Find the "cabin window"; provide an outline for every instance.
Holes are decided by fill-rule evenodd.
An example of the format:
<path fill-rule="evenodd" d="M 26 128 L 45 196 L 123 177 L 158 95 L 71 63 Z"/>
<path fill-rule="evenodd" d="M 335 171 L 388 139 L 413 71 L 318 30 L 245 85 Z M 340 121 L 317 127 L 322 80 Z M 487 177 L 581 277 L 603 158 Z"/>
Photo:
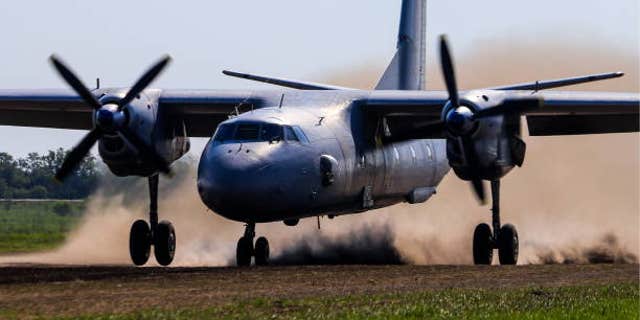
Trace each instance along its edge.
<path fill-rule="evenodd" d="M 415 151 L 413 147 L 414 146 L 409 146 L 412 158 L 413 163 L 415 164 L 417 161 L 417 156 Z"/>
<path fill-rule="evenodd" d="M 429 160 L 433 160 L 433 153 L 431 147 L 429 143 L 425 143 L 426 150 L 427 152 L 427 156 Z"/>
<path fill-rule="evenodd" d="M 214 136 L 214 141 L 220 141 L 220 142 L 232 139 L 233 138 L 235 126 L 233 125 L 227 124 L 223 124 L 219 126 Z"/>

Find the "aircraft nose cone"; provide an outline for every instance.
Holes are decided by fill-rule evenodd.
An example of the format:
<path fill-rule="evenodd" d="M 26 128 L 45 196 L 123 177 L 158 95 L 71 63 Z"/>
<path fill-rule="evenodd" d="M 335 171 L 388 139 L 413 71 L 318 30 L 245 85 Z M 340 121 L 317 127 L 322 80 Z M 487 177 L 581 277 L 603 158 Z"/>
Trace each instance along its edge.
<path fill-rule="evenodd" d="M 198 190 L 203 202 L 217 213 L 230 219 L 242 221 L 248 221 L 250 216 L 260 213 L 264 213 L 264 208 L 274 207 L 285 191 L 278 179 L 279 171 L 265 156 L 260 156 L 247 147 L 240 148 L 227 145 L 221 145 L 205 151 L 199 165 L 198 176 Z"/>

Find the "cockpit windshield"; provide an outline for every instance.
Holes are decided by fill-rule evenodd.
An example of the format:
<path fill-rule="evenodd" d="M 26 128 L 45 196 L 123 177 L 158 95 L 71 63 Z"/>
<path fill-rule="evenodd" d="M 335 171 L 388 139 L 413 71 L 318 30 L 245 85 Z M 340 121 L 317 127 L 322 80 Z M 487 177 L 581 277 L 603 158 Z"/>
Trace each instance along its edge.
<path fill-rule="evenodd" d="M 224 124 L 220 125 L 214 137 L 215 141 L 223 142 L 226 141 L 249 142 L 258 142 L 262 141 L 273 142 L 280 142 L 283 138 L 283 126 L 276 124 L 266 123 L 246 122 L 248 123 Z"/>

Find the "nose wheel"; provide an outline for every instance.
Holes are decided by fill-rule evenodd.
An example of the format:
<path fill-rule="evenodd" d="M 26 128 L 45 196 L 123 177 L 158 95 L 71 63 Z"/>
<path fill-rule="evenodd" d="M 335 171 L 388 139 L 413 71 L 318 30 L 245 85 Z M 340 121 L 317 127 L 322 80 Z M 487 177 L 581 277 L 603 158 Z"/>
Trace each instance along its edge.
<path fill-rule="evenodd" d="M 491 181 L 492 201 L 492 221 L 493 229 L 486 223 L 479 224 L 474 231 L 473 244 L 473 256 L 475 265 L 490 265 L 493 258 L 493 250 L 497 248 L 500 264 L 505 265 L 516 265 L 519 251 L 519 242 L 517 230 L 513 224 L 506 224 L 501 227 L 500 220 L 499 195 L 500 191 L 500 180 Z"/>
<path fill-rule="evenodd" d="M 134 264 L 140 266 L 146 264 L 150 255 L 151 246 L 153 245 L 155 258 L 158 263 L 163 266 L 168 266 L 173 261 L 176 247 L 176 239 L 175 230 L 171 222 L 167 221 L 158 222 L 157 202 L 158 192 L 158 175 L 154 175 L 148 178 L 149 184 L 150 202 L 149 223 L 143 220 L 138 220 L 131 226 L 129 246 L 131 259 Z"/>
<path fill-rule="evenodd" d="M 269 264 L 269 255 L 270 253 L 268 240 L 264 237 L 259 237 L 256 241 L 254 246 L 253 240 L 255 236 L 255 223 L 248 223 L 246 226 L 244 235 L 237 241 L 236 258 L 237 266 L 242 267 L 247 267 L 251 265 L 252 257 L 255 257 L 255 266 L 265 266 Z"/>

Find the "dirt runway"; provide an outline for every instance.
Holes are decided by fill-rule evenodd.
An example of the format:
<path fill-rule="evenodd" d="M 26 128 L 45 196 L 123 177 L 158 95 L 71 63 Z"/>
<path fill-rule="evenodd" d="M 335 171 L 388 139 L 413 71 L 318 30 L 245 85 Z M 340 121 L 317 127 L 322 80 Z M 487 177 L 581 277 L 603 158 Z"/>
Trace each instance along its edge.
<path fill-rule="evenodd" d="M 399 292 L 413 292 L 453 288 L 484 289 L 546 287 L 639 282 L 638 264 L 603 264 L 599 265 L 534 265 L 503 267 L 449 266 L 416 266 L 404 265 L 382 266 L 305 266 L 254 268 L 142 268 L 115 266 L 20 266 L 0 268 L 0 310 L 9 310 L 17 314 L 42 315 L 66 315 L 96 313 L 115 313 L 154 308 L 173 308 L 202 307 L 219 305 L 242 299 L 250 299 L 263 297 L 288 299 L 292 298 Z"/>

